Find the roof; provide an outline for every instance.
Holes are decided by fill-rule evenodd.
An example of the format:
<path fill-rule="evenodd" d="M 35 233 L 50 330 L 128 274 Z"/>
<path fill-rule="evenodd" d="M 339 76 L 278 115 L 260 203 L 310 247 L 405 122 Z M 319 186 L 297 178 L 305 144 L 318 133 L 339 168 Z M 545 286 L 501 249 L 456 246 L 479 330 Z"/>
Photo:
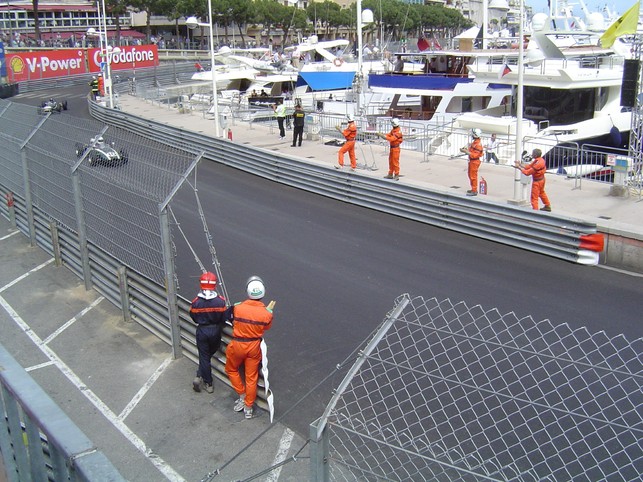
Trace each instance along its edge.
<path fill-rule="evenodd" d="M 478 37 L 480 31 L 480 27 L 475 26 L 470 28 L 458 35 L 453 38 L 455 39 L 474 39 Z"/>
<path fill-rule="evenodd" d="M 68 40 L 73 34 L 78 41 L 88 32 L 84 31 L 48 31 L 44 32 L 42 28 L 41 33 L 41 40 L 48 40 L 56 38 L 60 35 L 60 40 Z M 121 29 L 120 33 L 121 37 L 144 38 L 146 37 L 146 35 L 133 29 Z M 116 37 L 116 30 L 108 30 L 107 34 L 108 38 L 112 38 Z M 27 33 L 21 33 L 21 35 L 33 38 L 35 35 L 34 31 Z M 98 44 L 98 37 L 96 37 L 96 41 Z"/>

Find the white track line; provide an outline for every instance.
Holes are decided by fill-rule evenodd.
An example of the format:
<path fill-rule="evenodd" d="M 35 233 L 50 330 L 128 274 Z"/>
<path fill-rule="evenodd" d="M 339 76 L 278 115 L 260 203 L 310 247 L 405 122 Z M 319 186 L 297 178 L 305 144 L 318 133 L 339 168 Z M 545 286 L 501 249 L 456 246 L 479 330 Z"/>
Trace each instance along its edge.
<path fill-rule="evenodd" d="M 24 274 L 15 279 L 6 285 L 0 288 L 0 293 L 4 291 L 19 282 L 24 279 L 31 274 L 45 267 L 56 260 L 52 258 L 47 261 L 36 267 Z"/>
<path fill-rule="evenodd" d="M 11 317 L 14 321 L 24 332 L 57 367 L 79 391 L 82 394 L 97 408 L 136 449 L 140 452 L 169 480 L 173 482 L 183 482 L 186 480 L 179 474 L 161 458 L 146 447 L 145 443 L 120 420 L 102 400 L 91 391 L 82 381 L 50 348 L 43 344 L 42 340 L 36 335 L 28 325 L 6 301 L 1 295 L 0 297 L 0 304 Z"/>
<path fill-rule="evenodd" d="M 166 359 L 162 363 L 138 392 L 118 416 L 118 419 L 121 421 L 125 419 L 129 414 L 137 405 L 143 397 L 149 390 L 159 377 L 163 374 L 165 370 L 170 364 L 174 360 L 171 356 Z"/>
<path fill-rule="evenodd" d="M 45 345 L 47 345 L 61 333 L 70 326 L 76 321 L 83 316 L 106 298 L 101 296 L 98 298 L 75 316 L 62 325 L 44 340 L 41 342 Z"/>
<path fill-rule="evenodd" d="M 273 462 L 273 466 L 279 464 L 285 460 L 289 452 L 294 435 L 294 432 L 287 428 L 286 427 L 283 434 L 279 444 L 278 451 Z M 266 479 L 266 482 L 276 482 L 279 478 L 282 467 L 279 467 L 272 471 L 271 471 Z"/>
<path fill-rule="evenodd" d="M 46 367 L 50 366 L 54 364 L 54 362 L 50 361 L 43 363 L 26 368 L 24 369 L 28 372 L 32 371 Z"/>
<path fill-rule="evenodd" d="M 0 241 L 2 241 L 9 238 L 14 235 L 20 233 L 20 231 L 16 230 L 17 231 L 13 231 L 13 232 L 2 237 L 0 237 Z"/>

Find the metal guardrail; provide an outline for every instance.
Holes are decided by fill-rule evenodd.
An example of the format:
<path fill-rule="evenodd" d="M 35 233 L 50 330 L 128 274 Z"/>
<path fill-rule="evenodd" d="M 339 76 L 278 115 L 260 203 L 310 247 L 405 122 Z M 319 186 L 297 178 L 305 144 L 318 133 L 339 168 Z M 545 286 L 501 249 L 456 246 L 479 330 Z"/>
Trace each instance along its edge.
<path fill-rule="evenodd" d="M 2 455 L 7 477 L 10 482 L 28 481 L 63 480 L 88 481 L 107 480 L 116 482 L 125 480 L 109 460 L 56 404 L 17 362 L 1 344 L 0 347 L 0 384 L 2 392 L 0 398 L 0 451 Z"/>
<path fill-rule="evenodd" d="M 480 199 L 475 200 L 441 191 L 401 184 L 393 184 L 365 176 L 350 176 L 326 167 L 317 166 L 301 159 L 246 145 L 238 145 L 223 139 L 218 139 L 123 112 L 111 110 L 89 101 L 90 114 L 104 123 L 132 131 L 144 137 L 179 147 L 203 150 L 205 158 L 270 180 L 342 201 L 439 227 L 581 264 L 597 264 L 599 247 L 591 236 L 597 233 L 596 224 L 549 213 L 545 214 L 513 206 Z"/>

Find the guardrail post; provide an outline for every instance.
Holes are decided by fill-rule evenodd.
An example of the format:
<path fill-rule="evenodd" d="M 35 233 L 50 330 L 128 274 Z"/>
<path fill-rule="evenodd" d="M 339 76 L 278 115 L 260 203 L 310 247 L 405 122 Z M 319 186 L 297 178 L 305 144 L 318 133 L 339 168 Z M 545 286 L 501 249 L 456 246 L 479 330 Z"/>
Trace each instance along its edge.
<path fill-rule="evenodd" d="M 169 319 L 171 344 L 172 344 L 173 358 L 176 359 L 182 357 L 182 352 L 180 336 L 180 328 L 178 308 L 178 304 L 173 254 L 170 232 L 169 220 L 167 208 L 163 208 L 160 212 L 160 223 L 163 255 L 165 270 L 165 280 Z"/>
<path fill-rule="evenodd" d="M 92 287 L 91 274 L 91 269 L 89 261 L 89 255 L 85 225 L 84 214 L 82 204 L 82 200 L 79 177 L 77 168 L 72 171 L 72 180 L 74 203 L 76 214 L 78 229 L 78 234 L 79 250 L 83 274 L 83 278 L 86 290 L 90 290 Z"/>
<path fill-rule="evenodd" d="M 62 266 L 62 259 L 58 231 L 56 223 L 52 221 L 49 225 L 51 236 L 52 244 L 52 248 L 54 256 L 55 262 L 55 266 L 59 267 Z"/>
<path fill-rule="evenodd" d="M 17 225 L 15 211 L 15 203 L 14 199 L 13 192 L 8 192 L 6 195 L 7 206 L 10 224 L 13 229 L 17 229 Z"/>
<path fill-rule="evenodd" d="M 329 450 L 329 443 L 327 430 L 325 428 L 319 433 L 318 426 L 321 422 L 321 417 L 309 425 L 309 439 L 310 443 L 309 448 L 310 463 L 309 474 L 309 480 L 312 482 L 327 482 L 329 479 L 329 466 L 328 462 Z"/>
<path fill-rule="evenodd" d="M 129 287 L 127 275 L 127 268 L 124 266 L 120 266 L 117 271 L 119 285 L 119 289 L 121 301 L 121 306 L 123 314 L 124 321 L 128 323 L 132 321 L 130 309 L 129 296 Z"/>

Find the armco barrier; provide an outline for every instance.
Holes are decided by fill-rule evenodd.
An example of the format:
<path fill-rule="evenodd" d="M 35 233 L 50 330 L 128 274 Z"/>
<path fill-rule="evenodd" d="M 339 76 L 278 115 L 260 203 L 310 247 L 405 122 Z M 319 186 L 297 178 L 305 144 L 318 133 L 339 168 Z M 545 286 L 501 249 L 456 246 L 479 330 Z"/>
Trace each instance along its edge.
<path fill-rule="evenodd" d="M 204 158 L 277 182 L 335 199 L 462 233 L 581 264 L 592 265 L 598 264 L 600 243 L 593 239 L 597 233 L 596 224 L 580 220 L 487 201 L 478 198 L 474 200 L 446 192 L 400 184 L 394 184 L 366 176 L 353 176 L 294 157 L 246 145 L 241 145 L 163 124 L 127 113 L 106 108 L 90 101 L 89 108 L 92 116 L 104 123 L 132 131 L 148 138 L 180 147 L 188 146 L 205 152 Z M 592 242 L 587 241 L 587 236 L 592 236 Z"/>

